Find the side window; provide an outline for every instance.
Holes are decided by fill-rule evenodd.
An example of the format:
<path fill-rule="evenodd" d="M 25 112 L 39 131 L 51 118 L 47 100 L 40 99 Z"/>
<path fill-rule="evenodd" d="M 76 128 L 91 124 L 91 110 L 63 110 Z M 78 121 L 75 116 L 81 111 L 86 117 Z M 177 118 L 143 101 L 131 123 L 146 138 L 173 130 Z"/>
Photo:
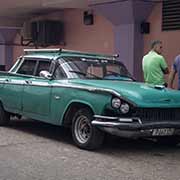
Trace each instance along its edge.
<path fill-rule="evenodd" d="M 21 66 L 17 72 L 17 73 L 27 75 L 34 75 L 35 65 L 36 67 L 36 61 L 34 60 L 24 60 L 24 61 Z"/>
<path fill-rule="evenodd" d="M 39 76 L 40 72 L 44 70 L 49 72 L 51 62 L 50 64 L 50 61 L 39 61 L 38 68 L 37 66 L 36 74 L 34 75 Z"/>
<path fill-rule="evenodd" d="M 54 78 L 58 80 L 59 79 L 63 79 L 67 77 L 64 72 L 62 68 L 60 67 L 62 66 L 58 66 L 55 71 L 54 74 Z"/>

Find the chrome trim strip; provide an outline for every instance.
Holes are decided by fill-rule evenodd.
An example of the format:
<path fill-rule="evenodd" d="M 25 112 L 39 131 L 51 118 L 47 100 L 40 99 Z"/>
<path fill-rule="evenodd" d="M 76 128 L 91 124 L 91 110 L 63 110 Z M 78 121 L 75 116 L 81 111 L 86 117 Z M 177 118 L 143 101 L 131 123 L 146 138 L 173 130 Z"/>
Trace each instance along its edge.
<path fill-rule="evenodd" d="M 121 94 L 113 90 L 109 89 L 99 88 L 95 88 L 87 86 L 83 86 L 82 88 L 82 86 L 72 85 L 65 85 L 53 84 L 52 87 L 57 87 L 72 88 L 77 89 L 84 90 L 92 92 L 100 92 L 109 93 L 122 99 L 126 101 L 135 106 L 137 106 L 136 104 L 128 100 L 122 96 L 121 95 Z"/>
<path fill-rule="evenodd" d="M 94 118 L 101 119 L 115 120 L 118 120 L 118 117 L 114 117 L 106 116 L 94 115 Z"/>
<path fill-rule="evenodd" d="M 111 121 L 113 122 L 109 121 L 104 122 L 102 121 L 94 120 L 90 123 L 92 123 L 92 125 L 96 125 L 110 127 L 124 125 L 128 125 L 126 124 L 130 125 L 132 123 L 133 125 L 133 120 L 132 118 L 132 122 L 127 123 L 129 122 L 120 122 L 116 121 L 116 122 Z M 140 122 L 139 124 L 141 124 Z"/>
<path fill-rule="evenodd" d="M 53 88 L 57 87 L 68 88 L 72 88 L 77 89 L 84 90 L 92 92 L 100 92 L 109 93 L 122 99 L 126 101 L 135 106 L 136 106 L 136 104 L 132 102 L 121 96 L 121 94 L 113 90 L 100 88 L 94 88 L 87 86 L 81 87 L 83 86 L 69 85 L 61 85 L 57 83 L 56 83 L 52 85 L 47 84 L 49 83 L 37 82 L 33 82 L 32 80 L 32 84 L 28 84 L 28 86 L 32 86 L 47 87 L 55 87 Z M 5 82 L 8 83 L 16 85 L 27 85 L 27 83 L 25 83 L 25 80 L 23 84 L 22 84 L 15 82 L 16 83 L 12 82 Z"/>
<path fill-rule="evenodd" d="M 120 123 L 121 122 L 125 122 L 132 123 L 133 121 L 133 119 L 131 118 L 119 118 Z M 138 120 L 138 122 L 139 122 L 139 121 Z"/>
<path fill-rule="evenodd" d="M 83 86 L 69 85 L 61 85 L 57 83 L 55 83 L 52 85 L 50 85 L 46 82 L 36 82 L 32 81 L 32 82 L 33 83 L 28 85 L 33 86 L 48 87 L 56 87 L 71 88 L 85 90 L 92 92 L 96 91 L 103 92 L 111 93 L 112 94 L 122 98 L 122 96 L 120 94 L 113 90 L 107 89 L 98 88 L 94 88 L 87 86 L 81 87 Z M 21 83 L 18 83 L 18 79 L 17 82 L 11 82 L 9 83 L 11 84 L 15 84 L 17 85 Z M 24 84 L 26 84 L 25 81 L 24 79 Z"/>
<path fill-rule="evenodd" d="M 5 82 L 7 83 L 17 85 L 24 85 L 22 84 L 30 86 L 49 87 L 53 87 L 53 88 L 57 87 L 68 88 L 72 88 L 77 89 L 84 90 L 92 92 L 100 92 L 109 93 L 122 99 L 126 101 L 135 106 L 136 106 L 136 104 L 128 100 L 122 96 L 121 95 L 121 94 L 113 90 L 109 89 L 99 88 L 95 88 L 87 86 L 83 86 L 73 85 L 66 84 L 68 85 L 63 85 L 58 83 L 54 83 L 53 86 L 51 83 L 51 85 L 46 82 L 36 82 L 32 81 L 32 84 L 29 84 L 25 83 L 25 79 L 23 83 L 23 84 L 18 83 L 18 79 L 17 82 L 14 83 L 13 81 L 11 82 Z"/>
<path fill-rule="evenodd" d="M 92 125 L 97 125 L 109 127 L 122 125 L 122 123 L 120 122 L 102 122 L 94 120 L 90 123 L 92 123 Z"/>
<path fill-rule="evenodd" d="M 116 120 L 120 122 L 131 123 L 135 122 L 133 121 L 138 121 L 139 124 L 143 124 L 142 123 L 141 119 L 137 117 L 127 118 L 115 117 L 105 116 L 97 115 L 92 116 L 97 119 L 101 119 L 104 120 L 102 119 L 107 120 Z M 99 122 L 100 122 L 102 121 L 97 121 Z M 96 121 L 98 120 L 94 120 Z"/>

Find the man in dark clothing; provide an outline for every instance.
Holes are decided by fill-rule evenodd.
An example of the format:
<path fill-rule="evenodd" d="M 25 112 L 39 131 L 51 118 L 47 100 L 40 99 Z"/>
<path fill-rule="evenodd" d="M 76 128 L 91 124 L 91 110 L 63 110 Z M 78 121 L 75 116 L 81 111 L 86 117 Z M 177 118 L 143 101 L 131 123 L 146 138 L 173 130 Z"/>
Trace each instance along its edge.
<path fill-rule="evenodd" d="M 169 77 L 169 87 L 172 88 L 173 88 L 173 84 L 175 77 L 176 74 L 178 74 L 178 90 L 180 90 L 180 55 L 179 55 L 175 58 L 174 63 L 171 69 L 171 71 Z"/>

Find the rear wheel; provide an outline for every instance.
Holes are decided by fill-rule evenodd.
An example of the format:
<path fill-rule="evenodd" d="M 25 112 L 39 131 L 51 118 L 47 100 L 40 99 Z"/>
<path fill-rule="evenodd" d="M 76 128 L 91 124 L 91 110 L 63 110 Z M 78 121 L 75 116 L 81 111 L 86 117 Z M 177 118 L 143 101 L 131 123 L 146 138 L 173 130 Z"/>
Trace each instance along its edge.
<path fill-rule="evenodd" d="M 72 127 L 72 133 L 73 139 L 76 145 L 81 148 L 90 150 L 95 149 L 101 146 L 102 143 L 104 138 L 104 133 L 92 125 L 91 122 L 93 118 L 93 116 L 91 112 L 88 108 L 82 108 L 76 112 L 73 118 Z"/>
<path fill-rule="evenodd" d="M 3 106 L 2 105 L 1 103 L 0 106 L 0 126 L 3 126 L 8 125 L 8 124 L 10 120 L 10 114 L 4 110 Z"/>

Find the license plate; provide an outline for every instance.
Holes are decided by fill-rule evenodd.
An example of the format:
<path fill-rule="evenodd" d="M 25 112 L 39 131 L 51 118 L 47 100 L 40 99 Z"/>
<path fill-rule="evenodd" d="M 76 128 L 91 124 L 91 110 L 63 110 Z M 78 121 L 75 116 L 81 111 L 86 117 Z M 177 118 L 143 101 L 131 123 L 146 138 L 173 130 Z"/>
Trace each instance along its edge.
<path fill-rule="evenodd" d="M 161 129 L 153 129 L 152 134 L 152 136 L 169 136 L 174 134 L 174 128 L 163 128 Z"/>

